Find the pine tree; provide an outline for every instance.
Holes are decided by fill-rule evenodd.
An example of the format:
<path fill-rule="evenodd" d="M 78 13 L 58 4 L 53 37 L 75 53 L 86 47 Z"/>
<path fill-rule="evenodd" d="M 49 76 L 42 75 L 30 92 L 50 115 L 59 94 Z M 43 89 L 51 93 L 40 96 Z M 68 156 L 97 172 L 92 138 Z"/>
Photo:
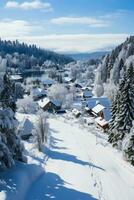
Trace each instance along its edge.
<path fill-rule="evenodd" d="M 24 161 L 23 153 L 23 147 L 21 144 L 20 139 L 17 134 L 16 129 L 17 131 L 17 126 L 18 124 L 16 119 L 15 118 L 15 109 L 16 105 L 14 100 L 14 88 L 9 79 L 9 77 L 6 73 L 3 77 L 3 83 L 2 90 L 0 94 L 0 104 L 1 102 L 0 109 L 0 169 L 5 169 L 10 167 L 14 164 L 14 160 L 17 160 Z"/>
<path fill-rule="evenodd" d="M 131 64 L 128 68 L 128 69 L 120 85 L 118 94 L 116 100 L 112 109 L 112 122 L 110 128 L 108 141 L 112 143 L 114 147 L 115 146 L 116 146 L 120 148 L 120 144 L 121 144 L 123 139 L 125 135 L 126 134 L 130 132 L 132 126 L 132 122 L 134 119 L 134 79 L 133 81 L 134 74 L 133 65 Z"/>
<path fill-rule="evenodd" d="M 0 101 L 2 105 L 3 109 L 4 108 L 10 107 L 15 113 L 16 108 L 15 99 L 15 84 L 10 81 L 10 78 L 8 74 L 6 73 L 3 77 L 3 89 L 0 95 Z"/>
<path fill-rule="evenodd" d="M 134 128 L 133 126 L 128 142 L 127 140 L 128 143 L 125 148 L 124 150 L 125 156 L 128 162 L 129 161 L 133 166 L 134 164 Z"/>

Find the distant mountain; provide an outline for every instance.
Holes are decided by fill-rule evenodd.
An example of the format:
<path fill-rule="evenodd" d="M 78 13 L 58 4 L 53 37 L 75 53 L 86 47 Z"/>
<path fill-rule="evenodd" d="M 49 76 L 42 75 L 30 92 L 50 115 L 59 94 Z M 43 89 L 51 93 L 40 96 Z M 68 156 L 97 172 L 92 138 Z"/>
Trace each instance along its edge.
<path fill-rule="evenodd" d="M 99 52 L 87 53 L 83 53 L 69 54 L 67 55 L 69 56 L 76 60 L 87 61 L 91 59 L 101 59 L 102 57 L 103 56 L 109 53 L 110 52 L 104 51 L 103 52 Z"/>

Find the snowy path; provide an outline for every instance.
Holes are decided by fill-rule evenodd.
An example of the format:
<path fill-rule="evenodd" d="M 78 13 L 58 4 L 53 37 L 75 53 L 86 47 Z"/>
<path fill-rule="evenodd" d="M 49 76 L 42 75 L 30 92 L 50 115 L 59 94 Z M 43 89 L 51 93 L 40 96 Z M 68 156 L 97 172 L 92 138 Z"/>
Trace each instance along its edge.
<path fill-rule="evenodd" d="M 50 119 L 51 137 L 51 149 L 47 149 L 48 160 L 46 164 L 46 173 L 42 174 L 38 179 L 32 186 L 25 199 L 28 200 L 48 200 L 52 199 L 59 200 L 134 200 L 134 169 L 130 166 L 126 162 L 122 160 L 116 151 L 107 146 L 100 143 L 96 145 L 96 136 L 92 134 L 85 129 L 79 128 L 76 124 L 72 125 L 68 123 L 65 123 L 63 119 Z M 91 130 L 92 132 L 95 130 Z"/>

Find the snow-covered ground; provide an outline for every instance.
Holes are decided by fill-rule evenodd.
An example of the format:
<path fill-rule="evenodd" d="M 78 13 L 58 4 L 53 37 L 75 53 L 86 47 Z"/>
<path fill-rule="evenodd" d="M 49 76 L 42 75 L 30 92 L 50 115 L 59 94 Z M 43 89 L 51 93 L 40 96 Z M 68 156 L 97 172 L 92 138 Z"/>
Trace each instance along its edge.
<path fill-rule="evenodd" d="M 65 120 L 67 119 L 57 117 L 57 119 L 50 119 L 51 139 L 50 148 L 47 149 L 48 160 L 45 167 L 46 173 L 42 176 L 35 182 L 27 193 L 26 200 L 38 200 L 42 199 L 47 200 L 51 199 L 62 200 L 86 200 L 90 199 L 93 200 L 97 199 L 102 200 L 134 200 L 134 169 L 127 163 L 122 159 L 120 154 L 111 148 L 107 143 L 103 135 L 99 134 L 96 135 L 97 132 L 93 126 L 88 129 L 78 126 L 78 124 Z"/>
<path fill-rule="evenodd" d="M 8 171 L 8 180 L 6 179 L 9 187 L 5 187 L 1 194 L 0 199 L 15 200 L 48 200 L 52 199 L 59 200 L 134 200 L 134 168 L 122 159 L 121 154 L 111 147 L 106 141 L 106 136 L 97 130 L 94 125 L 88 127 L 80 126 L 79 123 L 70 116 L 68 119 L 64 116 L 62 117 L 58 116 L 49 118 L 50 128 L 50 144 L 45 150 L 45 155 L 36 151 L 30 143 L 25 143 L 25 144 L 29 151 L 28 162 L 30 164 L 18 164 L 15 168 Z M 5 196 L 4 190 L 7 190 L 7 199 Z M 17 179 L 12 178 L 17 176 Z"/>

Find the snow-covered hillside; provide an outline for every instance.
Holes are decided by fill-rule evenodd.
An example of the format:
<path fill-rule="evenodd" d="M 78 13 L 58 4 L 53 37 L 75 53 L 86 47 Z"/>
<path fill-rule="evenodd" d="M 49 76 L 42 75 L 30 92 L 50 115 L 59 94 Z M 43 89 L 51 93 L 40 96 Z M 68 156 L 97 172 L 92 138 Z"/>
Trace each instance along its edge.
<path fill-rule="evenodd" d="M 30 153 L 28 161 L 29 165 L 24 165 L 20 164 L 16 166 L 16 170 L 11 171 L 14 173 L 7 172 L 7 175 L 11 175 L 6 179 L 7 183 L 7 187 L 3 187 L 5 191 L 7 190 L 7 200 L 15 200 L 19 199 L 26 200 L 47 200 L 51 199 L 60 200 L 111 200 L 133 200 L 134 194 L 134 168 L 123 160 L 121 155 L 118 151 L 114 149 L 106 142 L 107 136 L 99 132 L 94 125 L 89 126 L 80 124 L 78 120 L 73 119 L 70 114 L 69 119 L 66 115 L 62 117 L 51 117 L 49 120 L 50 128 L 49 145 L 45 150 L 46 157 L 42 153 L 38 153 L 38 151 L 32 147 L 30 143 L 26 143 Z M 6 196 L 6 192 L 1 193 L 1 200 Z M 17 181 L 20 183 L 18 191 Z M 25 176 L 26 171 L 29 173 Z M 24 181 L 22 181 L 24 175 Z"/>
<path fill-rule="evenodd" d="M 100 96 L 104 94 L 109 95 L 111 99 L 116 91 L 121 80 L 126 70 L 127 66 L 129 66 L 130 62 L 134 63 L 134 36 L 131 36 L 123 43 L 117 47 L 109 54 L 108 54 L 103 58 L 98 67 L 95 79 L 95 85 L 94 90 L 95 94 Z"/>

